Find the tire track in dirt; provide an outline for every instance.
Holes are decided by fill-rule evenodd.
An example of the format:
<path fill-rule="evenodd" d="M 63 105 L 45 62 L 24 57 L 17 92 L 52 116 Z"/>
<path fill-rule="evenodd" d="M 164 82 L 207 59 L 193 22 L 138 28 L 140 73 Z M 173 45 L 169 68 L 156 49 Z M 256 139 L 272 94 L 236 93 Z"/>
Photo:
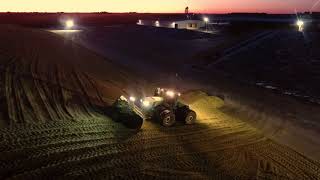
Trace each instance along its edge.
<path fill-rule="evenodd" d="M 196 133 L 185 133 L 180 137 L 187 136 L 186 140 L 188 139 L 192 139 L 193 141 L 191 142 L 187 142 L 189 141 L 183 142 L 189 144 L 193 143 L 194 140 L 197 142 L 199 141 L 199 142 L 203 141 L 202 138 L 201 134 L 205 135 L 206 134 L 211 131 L 211 133 L 215 134 L 211 129 L 207 129 Z M 140 146 L 142 145 L 148 140 L 148 143 L 152 143 L 150 142 L 154 141 L 156 145 L 165 140 L 168 136 L 166 137 L 161 137 L 161 135 L 157 141 L 155 140 L 157 139 L 151 139 L 142 140 L 142 143 L 137 146 Z M 229 133 L 232 133 L 227 131 L 230 131 L 227 129 L 231 126 L 226 126 L 225 132 L 227 132 L 226 135 L 233 136 L 235 135 Z M 177 142 L 177 139 L 181 141 L 184 138 L 180 139 L 173 135 L 171 135 L 168 137 L 174 138 Z M 240 128 L 243 127 L 242 123 L 241 125 L 240 123 L 239 126 Z M 241 134 L 244 132 L 239 131 L 241 132 L 237 132 Z M 233 129 L 236 130 L 237 128 Z M 192 137 L 193 135 L 194 137 L 194 138 Z M 256 137 L 253 138 L 256 139 Z M 150 137 L 153 138 L 155 137 Z M 209 140 L 211 139 L 206 139 Z M 30 143 L 33 144 L 35 143 Z M 106 150 L 101 150 L 104 151 Z M 216 130 L 218 130 L 217 128 Z M 240 130 L 242 129 L 238 129 Z M 200 136 L 199 134 L 200 132 Z M 37 148 L 36 146 L 35 148 Z"/>
<path fill-rule="evenodd" d="M 43 126 L 40 132 L 36 130 L 32 131 L 33 128 L 29 127 L 30 130 L 26 132 L 20 130 L 12 132 L 11 131 L 7 133 L 5 132 L 9 138 L 13 140 L 19 139 L 21 143 L 24 142 L 24 145 L 33 144 L 32 141 L 36 141 L 39 139 L 52 138 L 52 137 L 56 138 L 58 135 L 65 136 L 71 134 L 84 133 L 88 131 L 94 131 L 98 132 L 102 129 L 107 130 L 105 129 L 112 124 L 104 122 L 96 125 L 94 124 L 98 122 L 88 124 L 86 127 L 82 122 L 80 126 L 75 125 L 77 124 L 72 124 L 69 128 L 64 124 L 66 123 L 60 124 L 64 127 L 62 129 L 58 127 L 54 128 L 52 126 L 50 130 L 46 130 Z M 217 127 L 213 129 L 208 129 L 201 128 L 201 130 L 196 130 L 197 128 L 196 126 L 192 126 L 193 131 L 183 131 L 179 132 L 179 130 L 175 128 L 174 130 L 175 134 L 165 133 L 167 134 L 160 134 L 160 132 L 150 131 L 151 130 L 146 131 L 142 131 L 137 134 L 133 137 L 130 138 L 131 141 L 138 140 L 142 138 L 149 137 L 146 139 L 166 139 L 174 137 L 181 138 L 182 141 L 184 136 L 202 134 L 204 135 L 208 133 L 211 134 L 215 132 L 213 131 L 218 131 L 216 134 L 219 134 L 219 131 L 231 131 L 229 133 L 241 131 L 242 124 L 231 129 L 229 126 L 223 127 Z M 122 134 L 117 130 L 116 132 Z M 110 132 L 114 132 L 116 131 L 109 131 Z M 119 126 L 116 128 L 121 128 Z M 125 131 L 125 129 L 122 130 Z"/>
<path fill-rule="evenodd" d="M 178 126 L 171 128 L 164 128 L 150 122 L 146 122 L 143 130 L 138 132 L 126 130 L 121 124 L 117 124 L 95 110 L 93 106 L 101 103 L 104 104 L 105 98 L 98 88 L 100 81 L 95 79 L 88 74 L 72 67 L 67 67 L 53 63 L 43 64 L 36 51 L 30 51 L 31 61 L 24 61 L 15 57 L 6 63 L 10 64 L 3 68 L 6 106 L 11 126 L 7 128 L 0 129 L 0 178 L 32 179 L 49 177 L 54 178 L 69 178 L 84 177 L 95 178 L 99 177 L 131 179 L 151 178 L 156 179 L 292 179 L 319 179 L 319 163 L 308 159 L 283 145 L 277 144 L 263 136 L 260 132 L 243 122 L 226 115 L 217 108 L 218 104 L 213 104 L 212 100 L 201 95 L 190 98 L 196 101 L 195 106 L 203 118 L 196 124 L 192 126 Z"/>
<path fill-rule="evenodd" d="M 294 175 L 294 177 L 301 179 L 318 179 L 320 176 L 320 172 L 319 163 L 313 162 L 310 160 L 306 160 L 306 158 L 301 155 L 300 154 L 299 156 L 297 152 L 289 152 L 293 150 L 291 150 L 283 146 L 275 145 L 275 143 L 269 143 L 267 145 L 271 151 L 272 152 L 268 152 L 264 151 L 261 153 L 265 158 L 270 160 L 275 163 L 286 168 Z"/>
<path fill-rule="evenodd" d="M 72 119 L 87 119 L 96 116 L 96 113 L 90 109 L 91 104 L 88 104 L 88 99 L 83 99 L 82 97 L 85 91 L 77 93 L 65 90 L 61 82 L 63 80 L 66 82 L 75 81 L 78 79 L 72 75 L 69 81 L 65 81 L 67 79 L 67 75 L 61 75 L 62 71 L 57 69 L 57 75 L 53 75 L 57 78 L 57 85 L 53 85 L 53 87 L 58 87 L 62 92 L 60 96 L 58 91 L 56 91 L 55 88 L 51 88 L 49 84 L 42 79 L 36 77 L 40 77 L 42 72 L 37 70 L 41 65 L 35 53 L 34 58 L 29 65 L 30 75 L 26 74 L 23 74 L 26 65 L 17 61 L 10 67 L 6 68 L 5 78 L 6 77 L 5 85 L 6 89 L 6 94 L 8 101 L 8 113 L 13 122 L 22 122 L 27 118 L 22 117 L 24 113 L 28 113 L 29 109 L 24 106 L 29 105 L 31 106 L 34 117 L 30 119 L 36 118 L 39 121 L 43 122 L 48 121 L 70 119 L 70 115 L 75 117 Z M 74 103 L 69 105 L 68 100 L 70 95 L 73 97 L 77 97 L 82 102 L 77 105 Z M 78 89 L 84 85 L 80 83 L 71 82 L 71 89 Z M 50 79 L 50 73 L 47 74 L 48 78 Z M 73 111 L 73 115 L 69 112 Z M 16 72 L 23 72 L 21 74 Z"/>
<path fill-rule="evenodd" d="M 12 124 L 11 120 L 12 121 L 15 122 L 19 121 L 16 119 L 18 119 L 17 115 L 15 112 L 16 107 L 15 96 L 13 86 L 13 73 L 11 73 L 11 68 L 9 67 L 6 68 L 5 79 L 5 88 L 6 94 L 5 92 L 6 97 L 7 105 L 9 120 L 8 124 Z"/>
<path fill-rule="evenodd" d="M 125 177 L 139 177 L 144 176 L 158 178 L 186 177 L 182 172 L 188 169 L 194 174 L 189 177 L 200 178 L 210 177 L 221 178 L 230 178 L 247 179 L 255 176 L 263 179 L 267 177 L 279 177 L 279 179 L 292 179 L 293 175 L 304 178 L 311 176 L 315 171 L 305 171 L 309 176 L 303 176 L 291 173 L 286 167 L 279 168 L 275 163 L 263 165 L 258 165 L 262 159 L 268 159 L 269 163 L 271 158 L 262 152 L 271 150 L 265 138 L 257 132 L 239 123 L 234 123 L 237 131 L 233 134 L 230 122 L 227 122 L 228 125 L 216 127 L 216 131 L 212 130 L 215 126 L 211 126 L 204 130 L 200 130 L 195 126 L 186 127 L 182 126 L 170 129 L 149 129 L 136 134 L 137 138 L 131 138 L 121 141 L 116 140 L 107 142 L 109 132 L 101 131 L 101 135 L 94 133 L 95 126 L 88 126 L 92 128 L 85 129 L 79 128 L 79 131 L 83 130 L 89 134 L 82 139 L 76 135 L 74 140 L 79 139 L 73 143 L 67 142 L 50 146 L 36 146 L 25 154 L 31 155 L 29 159 L 14 160 L 2 168 L 6 172 L 6 177 L 29 177 L 30 179 L 50 175 L 57 177 L 63 176 L 67 177 L 90 176 L 96 177 L 100 175 L 107 175 L 103 172 L 109 171 L 109 177 L 118 177 L 123 175 Z M 136 167 L 136 171 L 132 174 L 124 174 L 118 169 L 126 169 Z M 149 165 L 153 162 L 161 162 L 159 167 L 153 167 Z M 57 127 L 60 125 L 54 124 L 46 128 Z M 66 123 L 68 128 L 72 127 L 72 124 Z M 97 125 L 102 131 L 104 126 Z M 316 167 L 312 161 L 310 167 Z M 66 134 L 61 134 L 62 141 Z M 93 138 L 94 139 L 90 139 L 90 130 Z M 179 134 L 173 134 L 178 130 Z M 303 157 L 301 161 L 307 161 Z M 215 170 L 213 175 L 212 171 L 213 167 Z M 69 132 L 74 132 L 71 128 Z M 148 137 L 150 131 L 152 135 Z M 30 144 L 35 144 L 31 140 Z M 34 165 L 28 167 L 30 163 Z M 238 167 L 248 167 L 245 169 Z M 282 161 L 275 160 L 278 163 Z M 55 133 L 59 134 L 59 130 Z M 206 134 L 206 138 L 202 137 Z M 9 157 L 7 161 L 11 161 Z M 254 154 L 253 156 L 247 153 Z"/>
<path fill-rule="evenodd" d="M 55 144 L 59 144 L 60 140 L 60 136 L 63 138 L 68 138 L 69 135 L 71 139 L 75 136 L 80 138 L 86 134 L 90 134 L 102 132 L 107 133 L 106 135 L 111 132 L 116 133 L 115 131 L 106 131 L 106 126 L 104 126 L 104 129 L 95 127 L 94 128 L 86 129 L 81 129 L 81 134 L 76 134 L 77 130 L 73 128 L 70 132 L 70 133 L 62 131 L 50 132 L 51 136 L 41 136 L 38 134 L 36 134 L 37 136 L 33 138 L 28 135 L 26 139 L 21 139 L 21 137 L 20 137 L 18 142 L 15 142 L 15 151 L 19 151 L 21 147 L 24 148 L 30 148 L 34 149 L 42 147 L 50 146 Z M 214 131 L 209 130 L 205 131 L 201 131 L 193 133 L 186 133 L 173 135 L 157 136 L 151 136 L 151 138 L 149 133 L 148 135 L 141 133 L 139 133 L 135 139 L 131 138 L 132 139 L 127 140 L 127 142 L 134 142 L 132 141 L 138 142 L 142 140 L 159 141 L 167 141 L 174 137 L 176 139 L 180 141 L 188 141 L 188 139 L 196 140 L 203 135 L 221 135 L 219 136 L 226 135 L 234 135 L 234 133 L 239 134 L 241 134 L 246 131 L 241 131 L 236 129 L 232 129 L 234 130 L 231 130 L 227 133 L 217 133 Z M 28 147 L 29 144 L 32 144 L 32 147 Z M 10 139 L 16 139 L 18 138 L 14 137 Z M 1 145 L 6 147 L 6 144 Z M 121 133 L 117 135 L 121 135 Z"/>
<path fill-rule="evenodd" d="M 105 151 L 110 148 L 108 147 L 106 150 L 104 149 L 93 152 L 92 155 L 82 155 L 85 157 L 89 157 L 86 159 L 81 159 L 81 161 L 85 161 L 85 162 L 91 159 L 91 162 L 93 157 L 93 162 L 95 162 L 95 163 L 105 156 L 110 158 L 110 156 L 112 157 L 117 156 L 116 162 L 122 161 L 121 158 L 123 155 L 127 155 L 129 158 L 133 156 L 134 156 L 133 150 L 129 151 L 121 152 L 120 154 L 120 156 L 118 150 L 116 154 L 110 155 L 106 154 Z M 181 154 L 182 151 L 183 153 L 183 148 L 179 148 L 175 147 L 179 144 L 171 145 L 167 145 L 167 147 L 162 148 L 161 147 L 159 151 L 159 143 L 156 143 L 156 144 L 142 150 L 138 148 L 141 148 L 141 145 L 136 146 L 135 144 L 134 147 L 134 151 L 141 152 L 145 151 L 148 149 L 147 153 L 149 154 L 150 152 L 149 158 L 155 155 L 151 155 L 157 152 L 161 154 L 171 154 L 172 152 L 170 153 L 171 150 L 172 151 L 176 152 L 178 149 Z M 238 141 L 236 140 L 230 140 L 225 142 L 228 144 L 228 148 L 231 148 L 235 146 L 236 145 L 230 145 L 230 143 L 236 143 L 232 141 Z M 78 160 L 76 161 L 67 161 L 68 163 L 72 163 L 79 164 Z M 202 149 L 208 148 L 209 147 L 208 145 L 204 145 Z M 138 160 L 141 161 L 141 160 L 146 158 L 148 157 L 144 157 Z M 55 167 L 63 165 L 63 164 L 53 166 Z M 97 157 L 95 156 L 98 152 L 99 156 Z M 257 138 L 253 136 L 251 138 L 255 139 Z M 116 146 L 116 150 L 118 146 L 119 147 L 117 144 Z M 133 147 L 131 144 L 130 147 Z M 124 162 L 127 162 L 125 159 Z M 124 147 L 122 146 L 124 145 L 120 146 L 120 147 Z M 130 154 L 129 156 L 126 154 Z M 168 150 L 168 149 L 170 150 L 169 152 Z M 100 151 L 101 153 L 101 154 L 99 153 Z M 51 167 L 50 166 L 49 171 Z M 70 158 L 73 159 L 75 158 Z M 101 161 L 104 162 L 106 161 Z M 82 164 L 84 163 L 79 163 Z M 118 156 L 119 154 L 119 158 Z M 120 161 L 119 159 L 120 157 Z"/>
<path fill-rule="evenodd" d="M 33 142 L 32 141 L 30 142 L 24 143 L 26 142 L 20 142 L 19 145 L 20 147 L 24 147 L 24 149 L 22 149 L 22 151 L 26 149 L 28 144 L 32 144 L 34 146 L 27 148 L 30 149 L 31 147 L 31 151 L 36 151 L 37 148 L 44 148 L 48 146 L 57 145 L 60 143 L 60 138 L 58 137 L 51 137 L 55 139 L 53 140 L 48 141 L 51 143 L 47 144 L 40 144 L 42 142 L 47 143 L 48 140 L 44 141 L 41 141 L 41 138 L 37 139 Z M 146 138 L 140 140 L 143 141 L 147 140 L 151 142 L 155 142 L 157 144 L 158 140 L 159 142 L 164 141 L 168 141 L 168 139 L 167 138 L 155 139 Z M 79 138 L 86 135 L 84 134 L 78 135 L 70 134 L 70 138 L 73 138 L 75 135 L 78 139 Z M 63 136 L 63 143 L 66 141 L 68 141 L 67 136 Z M 186 142 L 188 141 L 178 137 L 177 136 L 177 140 Z M 18 147 L 17 147 L 15 151 L 12 153 L 21 151 Z M 90 132 L 85 133 L 89 135 L 90 135 L 94 133 L 94 131 Z M 194 142 L 195 140 L 199 141 L 198 138 L 192 138 Z M 223 135 L 221 133 L 220 136 L 223 136 L 230 135 L 230 134 Z M 46 151 L 46 156 L 48 152 L 49 153 L 50 152 Z M 237 134 L 241 132 L 235 132 Z M 137 143 L 140 141 L 134 141 Z M 102 131 L 101 133 L 106 133 Z M 58 143 L 53 143 L 56 141 Z M 99 133 L 97 130 L 96 133 Z M 37 144 L 39 144 L 39 145 L 40 146 L 36 145 Z M 232 135 L 234 135 L 235 134 L 231 134 Z M 129 141 L 132 142 L 132 141 L 133 140 Z M 11 151 L 7 152 L 10 153 L 10 152 Z M 76 141 L 78 141 L 77 139 Z"/>

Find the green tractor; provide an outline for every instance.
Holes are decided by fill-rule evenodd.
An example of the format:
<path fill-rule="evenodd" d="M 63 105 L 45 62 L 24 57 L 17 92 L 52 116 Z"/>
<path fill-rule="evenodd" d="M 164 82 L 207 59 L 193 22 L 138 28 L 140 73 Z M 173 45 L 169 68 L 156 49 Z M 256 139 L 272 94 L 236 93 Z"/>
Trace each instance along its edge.
<path fill-rule="evenodd" d="M 155 91 L 154 96 L 147 97 L 140 99 L 139 103 L 135 97 L 129 97 L 128 99 L 122 96 L 114 103 L 112 113 L 112 117 L 115 121 L 122 122 L 129 128 L 140 129 L 143 123 L 143 120 L 153 120 L 158 122 L 162 125 L 166 127 L 170 127 L 175 125 L 176 121 L 182 121 L 184 124 L 189 125 L 194 124 L 196 120 L 196 115 L 195 111 L 191 110 L 189 106 L 184 104 L 179 101 L 180 93 L 176 93 L 175 91 L 158 88 Z"/>

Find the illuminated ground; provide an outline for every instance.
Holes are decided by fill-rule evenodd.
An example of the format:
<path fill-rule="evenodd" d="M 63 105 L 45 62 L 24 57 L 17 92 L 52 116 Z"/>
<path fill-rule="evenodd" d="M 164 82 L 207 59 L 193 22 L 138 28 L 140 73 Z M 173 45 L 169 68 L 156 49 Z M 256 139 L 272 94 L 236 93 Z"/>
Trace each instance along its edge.
<path fill-rule="evenodd" d="M 3 131 L 2 135 L 7 140 L 1 143 L 2 154 L 1 159 L 3 163 L 1 173 L 5 177 L 32 179 L 42 177 L 76 177 L 81 176 L 97 178 L 142 178 L 173 179 L 179 178 L 192 179 L 226 179 L 230 178 L 245 179 L 318 179 L 320 163 L 308 159 L 298 153 L 267 138 L 259 131 L 240 120 L 230 116 L 221 110 L 223 101 L 200 92 L 187 93 L 184 98 L 199 114 L 199 120 L 196 125 L 189 126 L 179 125 L 173 128 L 164 128 L 151 122 L 146 122 L 140 132 L 130 131 L 119 124 L 114 123 L 106 117 L 92 117 L 93 121 L 77 122 L 61 122 L 51 123 L 37 127 L 20 127 L 11 131 Z"/>
<path fill-rule="evenodd" d="M 114 122 L 102 112 L 103 108 L 111 104 L 115 98 L 126 91 L 153 88 L 155 84 L 146 83 L 131 72 L 70 41 L 59 36 L 48 32 L 29 29 L 21 29 L 12 26 L 1 28 L 0 38 L 1 56 L 0 96 L 1 100 L 0 159 L 0 177 L 24 179 L 89 177 L 104 179 L 143 179 L 278 179 L 320 179 L 320 163 L 287 146 L 282 145 L 265 135 L 265 132 L 248 123 L 251 119 L 234 115 L 230 110 L 229 104 L 217 97 L 209 96 L 201 91 L 191 90 L 184 94 L 182 99 L 192 107 L 199 115 L 199 120 L 195 125 L 187 126 L 180 124 L 172 128 L 165 128 L 147 120 L 140 131 L 129 130 L 120 124 Z M 182 87 L 191 87 L 191 82 L 184 79 Z"/>

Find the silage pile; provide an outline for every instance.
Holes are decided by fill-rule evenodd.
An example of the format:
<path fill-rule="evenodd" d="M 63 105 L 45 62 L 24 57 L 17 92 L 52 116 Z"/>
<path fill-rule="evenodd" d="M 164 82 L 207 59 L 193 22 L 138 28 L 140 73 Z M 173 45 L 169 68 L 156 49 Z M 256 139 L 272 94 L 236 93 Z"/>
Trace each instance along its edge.
<path fill-rule="evenodd" d="M 52 33 L 40 30 L 28 29 L 12 26 L 1 26 L 0 31 L 0 60 L 1 80 L 0 84 L 1 88 L 1 118 L 0 122 L 2 126 L 13 125 L 17 123 L 41 123 L 49 121 L 80 120 L 86 120 L 91 119 L 97 115 L 97 110 L 105 107 L 109 105 L 119 96 L 123 93 L 130 83 L 136 84 L 132 76 L 124 70 L 111 62 L 72 42 Z"/>

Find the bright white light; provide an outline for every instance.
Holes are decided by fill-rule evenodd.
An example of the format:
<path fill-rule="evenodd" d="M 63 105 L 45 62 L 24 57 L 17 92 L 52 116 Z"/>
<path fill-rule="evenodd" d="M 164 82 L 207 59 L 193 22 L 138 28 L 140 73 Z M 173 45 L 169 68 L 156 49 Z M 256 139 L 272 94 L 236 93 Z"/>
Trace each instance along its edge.
<path fill-rule="evenodd" d="M 297 25 L 300 32 L 302 32 L 304 28 L 304 22 L 302 20 L 298 20 L 296 24 Z"/>
<path fill-rule="evenodd" d="M 160 22 L 159 21 L 155 21 L 157 22 L 155 23 L 158 28 L 160 26 Z"/>
<path fill-rule="evenodd" d="M 172 25 L 173 28 L 175 28 L 175 24 L 177 23 L 173 22 Z"/>
<path fill-rule="evenodd" d="M 181 95 L 181 93 L 176 94 L 180 97 Z"/>
<path fill-rule="evenodd" d="M 68 29 L 73 27 L 74 25 L 74 21 L 72 20 L 67 20 L 65 23 L 66 28 L 68 28 Z"/>
<path fill-rule="evenodd" d="M 204 20 L 207 24 L 209 22 L 209 18 L 208 17 L 204 17 L 203 21 Z"/>
<path fill-rule="evenodd" d="M 172 91 L 167 91 L 166 94 L 167 96 L 171 97 L 171 98 L 175 96 L 175 93 Z"/>
<path fill-rule="evenodd" d="M 142 25 L 142 20 L 138 20 L 138 25 Z"/>
<path fill-rule="evenodd" d="M 302 26 L 304 25 L 304 22 L 300 20 L 297 21 L 297 26 L 301 27 Z"/>
<path fill-rule="evenodd" d="M 121 95 L 120 100 L 127 101 L 128 101 L 123 95 L 122 97 Z"/>
<path fill-rule="evenodd" d="M 135 102 L 136 100 L 136 98 L 132 96 L 129 98 L 131 102 Z"/>
<path fill-rule="evenodd" d="M 149 107 L 150 106 L 150 102 L 145 100 L 145 101 L 142 102 L 142 105 L 145 107 Z"/>

